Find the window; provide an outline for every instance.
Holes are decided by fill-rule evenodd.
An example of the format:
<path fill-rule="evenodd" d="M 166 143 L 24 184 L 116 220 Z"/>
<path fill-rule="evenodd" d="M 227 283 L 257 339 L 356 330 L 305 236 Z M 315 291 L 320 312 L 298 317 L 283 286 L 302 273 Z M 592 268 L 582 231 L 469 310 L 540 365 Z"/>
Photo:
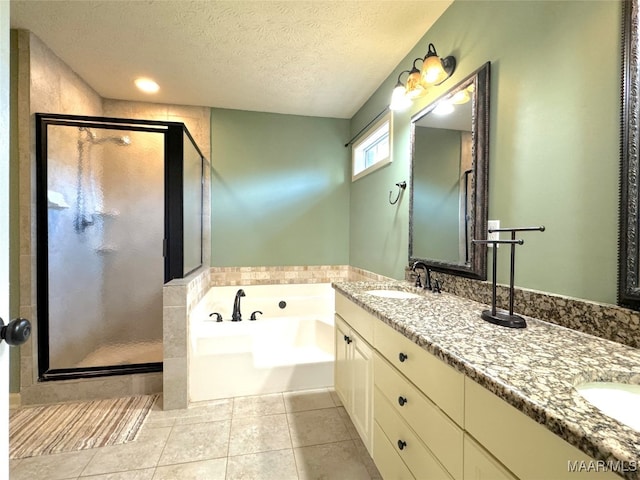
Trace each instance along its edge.
<path fill-rule="evenodd" d="M 388 112 L 380 121 L 375 124 L 363 135 L 362 139 L 357 142 L 353 145 L 352 156 L 353 165 L 352 182 L 388 164 L 392 161 L 391 154 L 391 133 L 392 129 L 391 112 Z"/>

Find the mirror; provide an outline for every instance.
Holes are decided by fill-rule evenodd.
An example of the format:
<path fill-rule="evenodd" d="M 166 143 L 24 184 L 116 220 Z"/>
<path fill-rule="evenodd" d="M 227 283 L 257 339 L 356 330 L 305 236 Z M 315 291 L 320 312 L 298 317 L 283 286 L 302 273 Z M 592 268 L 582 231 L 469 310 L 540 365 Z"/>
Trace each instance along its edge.
<path fill-rule="evenodd" d="M 487 230 L 489 118 L 489 93 L 490 63 L 489 62 L 411 118 L 411 177 L 409 255 L 409 262 L 421 261 L 435 270 L 482 280 L 486 279 L 487 245 L 472 244 L 471 239 L 485 239 Z"/>
<path fill-rule="evenodd" d="M 621 132 L 620 222 L 619 239 L 618 300 L 620 305 L 638 310 L 640 306 L 639 263 L 639 246 L 638 233 L 640 226 L 640 217 L 638 209 L 639 193 L 639 179 L 640 171 L 638 151 L 640 147 L 640 101 L 638 90 L 640 88 L 638 55 L 639 51 L 638 0 L 623 2 L 623 34 L 622 42 L 623 48 Z"/>

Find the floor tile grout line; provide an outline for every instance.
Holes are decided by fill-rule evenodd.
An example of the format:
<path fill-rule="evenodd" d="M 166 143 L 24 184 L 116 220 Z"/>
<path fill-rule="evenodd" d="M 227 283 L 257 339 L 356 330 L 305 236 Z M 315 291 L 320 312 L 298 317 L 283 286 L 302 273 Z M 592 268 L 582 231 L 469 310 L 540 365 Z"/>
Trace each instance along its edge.
<path fill-rule="evenodd" d="M 295 452 L 292 439 L 293 438 L 291 430 L 291 425 L 289 421 L 289 415 L 286 411 L 286 402 L 285 405 L 285 417 L 287 424 L 288 431 L 289 437 L 289 442 L 291 445 L 291 451 L 293 456 L 295 468 L 296 468 L 296 475 L 299 480 L 300 478 L 300 471 L 298 467 L 298 462 L 296 458 Z M 283 396 L 283 402 L 284 400 L 284 394 Z"/>
<path fill-rule="evenodd" d="M 233 413 L 235 409 L 236 397 L 231 397 L 231 417 L 229 420 L 229 431 L 226 446 L 225 468 L 225 472 L 224 476 L 225 480 L 227 479 L 229 468 L 229 457 L 230 449 L 231 435 L 233 424 L 233 417 L 234 419 Z"/>
<path fill-rule="evenodd" d="M 155 477 L 155 472 L 163 455 L 168 443 L 170 437 L 173 432 L 174 426 L 176 425 L 172 426 L 170 431 L 165 440 L 164 444 L 158 457 L 153 468 L 154 468 L 154 475 Z"/>
<path fill-rule="evenodd" d="M 89 450 L 95 450 L 89 459 L 80 472 L 80 473 L 77 478 L 80 478 L 85 471 L 98 453 L 98 450 L 104 447 L 97 447 L 99 448 L 91 449 L 86 449 Z"/>

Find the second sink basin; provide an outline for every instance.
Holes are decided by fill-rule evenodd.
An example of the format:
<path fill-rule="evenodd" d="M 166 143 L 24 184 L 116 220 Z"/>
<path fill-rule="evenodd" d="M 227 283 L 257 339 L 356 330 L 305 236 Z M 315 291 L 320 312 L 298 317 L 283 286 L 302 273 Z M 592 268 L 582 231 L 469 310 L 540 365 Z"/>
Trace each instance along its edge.
<path fill-rule="evenodd" d="M 578 385 L 575 388 L 586 400 L 607 415 L 617 420 L 635 430 L 640 432 L 640 385 L 629 384 L 610 382 L 591 382 Z"/>
<path fill-rule="evenodd" d="M 397 290 L 385 290 L 381 289 L 379 290 L 371 290 L 364 292 L 368 294 L 379 297 L 399 299 L 405 299 L 418 298 L 421 296 L 412 292 L 408 292 Z"/>

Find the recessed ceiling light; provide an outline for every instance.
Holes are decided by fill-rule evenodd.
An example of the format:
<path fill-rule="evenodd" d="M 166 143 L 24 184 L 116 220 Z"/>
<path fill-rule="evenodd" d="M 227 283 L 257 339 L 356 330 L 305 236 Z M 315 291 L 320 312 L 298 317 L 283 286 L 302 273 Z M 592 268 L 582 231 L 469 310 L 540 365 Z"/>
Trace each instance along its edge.
<path fill-rule="evenodd" d="M 135 84 L 138 89 L 146 93 L 155 93 L 159 91 L 159 85 L 154 81 L 150 79 L 146 78 L 139 78 L 135 80 Z"/>

